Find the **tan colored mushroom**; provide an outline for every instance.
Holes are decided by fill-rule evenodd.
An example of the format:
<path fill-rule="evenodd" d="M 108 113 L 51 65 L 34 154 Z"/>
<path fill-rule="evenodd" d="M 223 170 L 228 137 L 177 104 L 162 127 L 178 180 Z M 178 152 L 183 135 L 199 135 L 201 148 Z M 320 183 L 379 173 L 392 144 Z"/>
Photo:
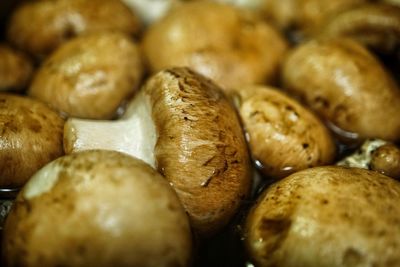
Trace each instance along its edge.
<path fill-rule="evenodd" d="M 278 89 L 264 86 L 249 86 L 238 89 L 239 101 L 238 109 L 244 125 L 253 158 L 257 163 L 265 175 L 275 178 L 282 178 L 290 174 L 303 169 L 321 165 L 326 165 L 333 162 L 335 155 L 335 145 L 329 132 L 320 120 L 313 114 L 295 100 L 290 98 Z"/>
<path fill-rule="evenodd" d="M 327 121 L 335 132 L 344 139 L 358 139 L 377 138 L 391 141 L 400 140 L 400 89 L 394 80 L 374 55 L 354 40 L 346 38 L 337 38 L 326 40 L 314 40 L 299 46 L 288 56 L 283 68 L 282 76 L 284 87 L 293 95 L 299 98 L 317 114 Z"/>
<path fill-rule="evenodd" d="M 286 42 L 278 31 L 253 14 L 235 8 L 231 6 L 207 1 L 185 3 L 174 9 L 162 19 L 150 27 L 143 39 L 143 50 L 152 73 L 165 68 L 177 66 L 187 66 L 212 79 L 226 90 L 245 84 L 272 82 L 276 79 L 279 67 L 287 48 Z"/>
<path fill-rule="evenodd" d="M 188 266 L 192 251 L 191 234 L 187 216 L 175 193 L 162 176 L 142 161 L 118 152 L 97 150 L 78 153 L 62 157 L 48 164 L 34 175 L 19 194 L 5 222 L 2 255 L 5 266 L 48 267 L 52 266 L 81 267 L 95 266 L 99 267 L 158 266 Z"/>
<path fill-rule="evenodd" d="M 29 89 L 28 94 L 71 116 L 84 118 L 105 119 L 113 117 L 121 103 L 132 95 L 138 87 L 143 73 L 142 59 L 138 47 L 127 35 L 120 33 L 102 33 L 81 36 L 67 42 L 55 51 L 44 63 L 36 74 Z"/>
<path fill-rule="evenodd" d="M 344 266 L 348 267 L 371 266 L 398 266 L 400 262 L 400 183 L 388 177 L 372 171 L 355 168 L 347 168 L 330 166 L 312 168 L 295 173 L 269 187 L 260 197 L 248 216 L 246 222 L 245 241 L 247 249 L 256 266 L 265 266 L 290 267 L 294 266 L 321 267 Z"/>
<path fill-rule="evenodd" d="M 400 41 L 400 7 L 392 5 L 380 3 L 375 3 L 373 4 L 363 5 L 357 8 L 351 9 L 336 16 L 331 20 L 322 28 L 321 33 L 322 37 L 346 37 L 353 38 L 363 44 L 376 50 L 388 53 L 393 52 L 399 47 Z"/>
<path fill-rule="evenodd" d="M 25 1 L 13 14 L 10 20 L 7 31 L 7 37 L 10 42 L 21 49 L 39 58 L 44 57 L 49 54 L 61 44 L 70 39 L 79 35 L 104 31 L 117 31 L 129 34 L 137 34 L 141 27 L 138 18 L 119 0 L 43 0 L 41 1 Z"/>
<path fill-rule="evenodd" d="M 220 229 L 231 219 L 248 193 L 250 185 L 251 168 L 244 136 L 237 115 L 224 94 L 214 83 L 186 68 L 173 68 L 158 73 L 149 79 L 129 105 L 122 119 L 115 121 L 96 121 L 69 119 L 64 128 L 64 143 L 66 153 L 96 148 L 116 150 L 130 154 L 142 159 L 154 167 L 166 177 L 176 191 L 190 217 L 194 230 L 202 236 L 208 236 Z"/>
<path fill-rule="evenodd" d="M 19 91 L 25 88 L 28 84 L 30 80 L 33 71 L 33 67 L 29 59 L 23 54 L 13 49 L 5 44 L 0 44 L 0 91 L 4 91 L 8 90 Z"/>
<path fill-rule="evenodd" d="M 23 186 L 28 179 L 40 168 L 52 160 L 63 155 L 63 138 L 62 136 L 64 121 L 57 113 L 42 103 L 25 97 L 2 93 L 0 95 L 0 188 L 17 188 Z"/>

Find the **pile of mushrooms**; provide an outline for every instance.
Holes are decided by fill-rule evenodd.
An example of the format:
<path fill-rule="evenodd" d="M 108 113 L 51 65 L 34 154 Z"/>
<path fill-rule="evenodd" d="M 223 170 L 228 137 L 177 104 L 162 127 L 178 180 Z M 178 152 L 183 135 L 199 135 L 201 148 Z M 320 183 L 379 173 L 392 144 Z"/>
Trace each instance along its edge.
<path fill-rule="evenodd" d="M 41 0 L 2 4 L 10 11 L 0 14 L 0 55 L 0 266 L 83 266 L 232 266 L 319 267 L 400 266 L 400 94 L 398 70 L 400 30 L 400 9 L 398 1 L 353 0 L 349 1 L 293 0 L 168 0 L 163 1 L 121 0 Z"/>

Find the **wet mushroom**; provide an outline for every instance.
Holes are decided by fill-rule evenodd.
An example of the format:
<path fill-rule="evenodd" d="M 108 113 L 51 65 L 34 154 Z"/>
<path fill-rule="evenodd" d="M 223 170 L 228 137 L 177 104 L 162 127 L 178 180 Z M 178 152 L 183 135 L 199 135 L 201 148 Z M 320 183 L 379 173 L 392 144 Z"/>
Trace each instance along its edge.
<path fill-rule="evenodd" d="M 329 166 L 312 168 L 295 173 L 272 185 L 261 195 L 249 214 L 246 221 L 245 239 L 246 247 L 255 265 L 260 267 L 269 266 L 285 267 L 294 266 L 321 267 L 344 266 L 348 267 L 367 266 L 397 266 L 400 262 L 400 186 L 399 182 L 379 173 L 363 169 Z"/>
<path fill-rule="evenodd" d="M 63 155 L 63 134 L 64 120 L 57 113 L 41 102 L 25 97 L 2 93 L 0 95 L 0 188 L 18 188 L 24 185 L 27 180 L 39 169 L 52 160 Z"/>
<path fill-rule="evenodd" d="M 238 110 L 244 125 L 253 158 L 264 174 L 273 178 L 282 178 L 290 174 L 300 170 L 316 166 L 329 164 L 333 162 L 335 155 L 335 145 L 329 131 L 317 117 L 295 100 L 286 95 L 282 92 L 275 88 L 263 86 L 246 86 L 237 90 L 238 104 Z"/>
<path fill-rule="evenodd" d="M 80 267 L 94 266 L 103 267 L 119 266 L 123 267 L 134 266 L 178 266 L 185 267 L 189 265 L 192 251 L 191 233 L 187 216 L 176 194 L 162 176 L 142 161 L 118 152 L 97 150 L 73 154 L 56 159 L 36 173 L 19 194 L 6 220 L 4 229 L 2 257 L 4 266 L 47 267 L 53 266 Z"/>
<path fill-rule="evenodd" d="M 230 220 L 249 191 L 251 170 L 246 144 L 240 124 L 234 109 L 219 87 L 209 80 L 185 68 L 172 68 L 158 73 L 149 79 L 130 103 L 122 119 L 115 121 L 96 121 L 69 119 L 64 128 L 64 144 L 66 153 L 96 148 L 116 150 L 130 154 L 142 159 L 162 173 L 175 189 L 190 217 L 194 230 L 202 236 L 210 236 L 225 225 Z"/>

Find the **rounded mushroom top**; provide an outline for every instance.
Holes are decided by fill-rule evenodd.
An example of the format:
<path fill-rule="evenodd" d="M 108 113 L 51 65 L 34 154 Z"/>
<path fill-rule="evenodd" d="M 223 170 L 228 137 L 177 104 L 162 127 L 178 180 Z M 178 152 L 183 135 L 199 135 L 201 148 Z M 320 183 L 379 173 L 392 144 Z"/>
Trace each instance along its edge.
<path fill-rule="evenodd" d="M 155 148 L 155 154 L 157 169 L 170 181 L 177 192 L 191 219 L 194 229 L 202 235 L 210 235 L 226 224 L 236 211 L 242 200 L 248 193 L 250 182 L 250 163 L 243 132 L 237 116 L 233 108 L 221 90 L 212 82 L 186 68 L 173 68 L 158 73 L 147 82 L 142 89 L 151 99 L 152 115 L 156 128 L 158 138 Z"/>
<path fill-rule="evenodd" d="M 286 42 L 276 30 L 254 15 L 227 5 L 205 1 L 200 1 L 183 4 L 174 9 L 162 19 L 151 26 L 144 36 L 143 43 L 144 52 L 150 67 L 153 72 L 169 67 L 182 66 L 187 66 L 212 79 L 226 90 L 242 84 L 270 82 L 275 78 L 280 63 L 287 47 Z"/>
<path fill-rule="evenodd" d="M 400 230 L 398 226 L 400 222 L 400 185 L 397 181 L 375 172 L 362 169 L 337 167 L 318 167 L 301 171 L 291 175 L 268 188 L 258 201 L 247 218 L 246 232 L 246 242 L 249 253 L 258 266 L 308 266 L 312 267 L 345 266 L 353 267 L 358 266 L 395 266 L 400 260 Z"/>
<path fill-rule="evenodd" d="M 0 187 L 7 188 L 21 187 L 37 170 L 52 160 L 62 155 L 63 151 L 62 136 L 64 121 L 59 115 L 43 103 L 24 97 L 1 93 L 0 96 Z"/>
<path fill-rule="evenodd" d="M 142 161 L 118 152 L 96 150 L 73 154 L 55 160 L 36 173 L 19 194 L 5 224 L 3 256 L 8 266 L 20 265 L 27 266 L 158 266 L 187 266 L 191 255 L 191 235 L 187 217 L 175 193 L 162 176 Z"/>
<path fill-rule="evenodd" d="M 282 76 L 284 86 L 290 93 L 299 98 L 332 126 L 331 128 L 341 135 L 357 139 L 378 138 L 391 141 L 400 139 L 400 91 L 397 84 L 376 57 L 370 53 L 367 49 L 352 39 L 344 38 L 314 40 L 301 45 L 294 49 L 287 59 L 283 66 Z"/>
<path fill-rule="evenodd" d="M 0 91 L 11 90 L 20 90 L 25 88 L 28 84 L 30 80 L 33 71 L 33 67 L 29 59 L 23 54 L 19 52 L 4 44 L 0 44 Z"/>
<path fill-rule="evenodd" d="M 238 109 L 247 135 L 251 153 L 264 174 L 274 178 L 282 178 L 294 172 L 307 168 L 331 163 L 335 155 L 335 145 L 329 132 L 323 124 L 312 112 L 308 110 L 295 100 L 286 95 L 278 89 L 264 86 L 249 86 L 243 87 L 238 90 L 240 101 Z"/>
<path fill-rule="evenodd" d="M 10 20 L 7 35 L 9 41 L 21 49 L 38 57 L 46 56 L 61 44 L 67 40 L 78 35 L 108 30 L 119 31 L 129 34 L 136 34 L 140 29 L 140 23 L 136 16 L 119 0 L 98 0 L 94 1 L 78 0 L 46 0 L 42 1 L 29 1 L 23 4 L 15 11 Z"/>
<path fill-rule="evenodd" d="M 36 74 L 29 89 L 28 94 L 45 102 L 57 109 L 72 116 L 84 118 L 103 119 L 113 117 L 122 101 L 131 96 L 138 87 L 143 73 L 142 59 L 138 47 L 126 34 L 114 32 L 102 32 L 78 37 L 65 43 L 54 52 L 43 64 Z"/>

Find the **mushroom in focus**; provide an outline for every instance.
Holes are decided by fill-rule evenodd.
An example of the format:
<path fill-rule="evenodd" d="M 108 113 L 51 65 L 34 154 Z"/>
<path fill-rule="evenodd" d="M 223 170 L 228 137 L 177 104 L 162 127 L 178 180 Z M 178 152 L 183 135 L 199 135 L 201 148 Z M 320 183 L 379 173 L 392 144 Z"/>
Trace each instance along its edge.
<path fill-rule="evenodd" d="M 240 123 L 234 109 L 219 87 L 209 80 L 186 68 L 172 68 L 160 72 L 151 77 L 129 104 L 123 117 L 116 121 L 97 121 L 70 119 L 66 123 L 64 131 L 64 144 L 66 153 L 96 148 L 116 150 L 138 157 L 157 169 L 173 186 L 190 217 L 193 229 L 201 236 L 210 236 L 226 225 L 238 209 L 242 201 L 247 195 L 250 188 L 251 167 L 246 144 Z"/>
<path fill-rule="evenodd" d="M 261 195 L 249 214 L 246 221 L 245 241 L 248 252 L 257 267 L 274 266 L 284 267 L 295 266 L 320 267 L 345 266 L 349 267 L 366 266 L 397 266 L 400 261 L 400 183 L 382 174 L 364 169 L 329 166 L 312 168 L 295 173 L 272 185 Z"/>

